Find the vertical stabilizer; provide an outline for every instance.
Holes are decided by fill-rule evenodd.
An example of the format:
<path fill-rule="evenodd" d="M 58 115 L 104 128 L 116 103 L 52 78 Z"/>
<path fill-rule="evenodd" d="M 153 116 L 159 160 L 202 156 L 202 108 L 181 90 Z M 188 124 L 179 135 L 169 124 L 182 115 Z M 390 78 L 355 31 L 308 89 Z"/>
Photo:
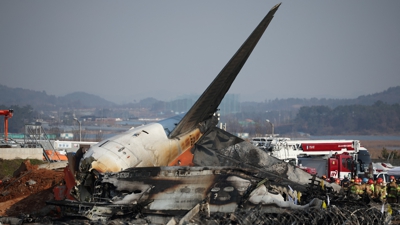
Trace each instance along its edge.
<path fill-rule="evenodd" d="M 171 133 L 169 138 L 173 138 L 194 128 L 198 125 L 197 124 L 210 118 L 217 109 L 219 105 L 248 58 L 271 21 L 275 13 L 279 9 L 280 3 L 273 7 L 238 50 L 214 80 L 208 87 L 196 102 L 182 119 Z"/>

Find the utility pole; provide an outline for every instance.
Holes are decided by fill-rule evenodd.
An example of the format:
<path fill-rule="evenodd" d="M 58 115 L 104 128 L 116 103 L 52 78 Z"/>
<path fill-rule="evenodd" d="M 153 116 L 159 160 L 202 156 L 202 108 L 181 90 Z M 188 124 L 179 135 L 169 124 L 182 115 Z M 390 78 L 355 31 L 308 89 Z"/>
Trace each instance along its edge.
<path fill-rule="evenodd" d="M 267 119 L 266 118 L 266 122 L 270 124 L 271 125 L 271 129 L 272 137 L 274 136 L 274 125 L 271 123 L 273 122 L 271 122 Z"/>
<path fill-rule="evenodd" d="M 75 116 L 74 120 L 76 120 L 78 122 L 79 126 L 79 142 L 81 142 L 81 123 Z"/>

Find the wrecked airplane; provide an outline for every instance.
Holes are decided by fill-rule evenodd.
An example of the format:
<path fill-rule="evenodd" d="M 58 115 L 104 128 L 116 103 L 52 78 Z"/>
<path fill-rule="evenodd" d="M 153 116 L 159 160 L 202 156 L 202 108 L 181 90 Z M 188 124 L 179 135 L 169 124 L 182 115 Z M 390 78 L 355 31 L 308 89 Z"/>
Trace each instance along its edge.
<path fill-rule="evenodd" d="M 340 188 L 337 184 L 321 184 L 319 180 L 297 167 L 270 156 L 265 152 L 242 139 L 216 127 L 218 121 L 217 108 L 279 8 L 280 4 L 276 4 L 268 13 L 187 113 L 155 123 L 149 124 L 129 130 L 114 137 L 102 141 L 88 149 L 81 149 L 74 155 L 69 155 L 69 166 L 65 168 L 66 178 L 66 188 L 65 195 L 47 203 L 59 206 L 65 216 L 79 216 L 96 221 L 105 221 L 123 217 L 134 218 L 136 224 L 141 222 L 156 224 L 166 224 L 187 223 L 200 214 L 205 214 L 205 219 L 223 213 L 222 218 L 245 209 L 249 212 L 254 208 L 259 213 L 286 213 L 292 210 L 320 209 L 329 194 L 333 202 Z M 325 190 L 316 196 L 321 187 Z"/>

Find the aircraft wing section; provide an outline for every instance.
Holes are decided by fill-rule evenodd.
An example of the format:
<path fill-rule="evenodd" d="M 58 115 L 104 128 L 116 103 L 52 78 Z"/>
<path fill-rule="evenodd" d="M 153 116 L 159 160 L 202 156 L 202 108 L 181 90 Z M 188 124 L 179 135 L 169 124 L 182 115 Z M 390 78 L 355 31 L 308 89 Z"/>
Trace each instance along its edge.
<path fill-rule="evenodd" d="M 196 127 L 199 123 L 211 118 L 235 79 L 253 50 L 269 24 L 281 3 L 279 3 L 273 7 L 251 34 L 234 55 L 221 71 L 196 102 L 186 114 L 171 133 L 168 137 L 172 138 L 176 137 Z"/>

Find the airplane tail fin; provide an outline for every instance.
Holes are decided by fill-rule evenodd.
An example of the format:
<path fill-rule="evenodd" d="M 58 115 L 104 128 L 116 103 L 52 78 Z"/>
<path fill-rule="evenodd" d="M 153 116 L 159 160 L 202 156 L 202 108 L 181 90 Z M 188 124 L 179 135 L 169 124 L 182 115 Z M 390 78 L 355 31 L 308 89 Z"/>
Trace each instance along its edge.
<path fill-rule="evenodd" d="M 266 29 L 281 4 L 281 2 L 272 8 L 242 45 L 221 71 L 196 102 L 186 114 L 170 134 L 169 137 L 172 138 L 179 136 L 179 135 L 195 128 L 199 123 L 211 118 L 235 79 Z"/>

